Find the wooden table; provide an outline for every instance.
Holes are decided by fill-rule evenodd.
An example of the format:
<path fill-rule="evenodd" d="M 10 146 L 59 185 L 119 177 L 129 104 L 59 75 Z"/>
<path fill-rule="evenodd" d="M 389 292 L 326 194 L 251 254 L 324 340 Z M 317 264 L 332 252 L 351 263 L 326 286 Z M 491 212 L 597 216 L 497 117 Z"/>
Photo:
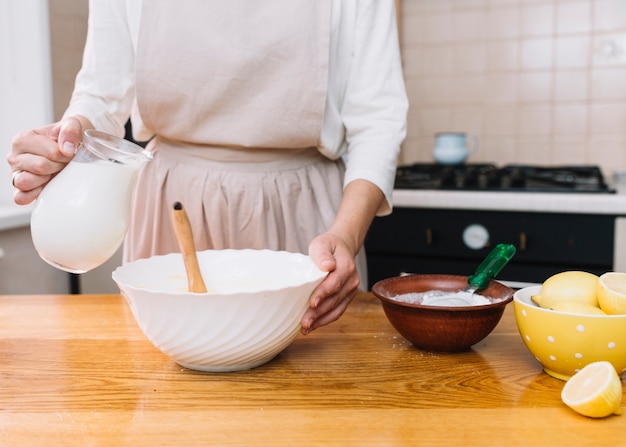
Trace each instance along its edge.
<path fill-rule="evenodd" d="M 153 347 L 139 330 L 124 300 L 117 295 L 0 296 L 0 446 L 205 446 L 210 445 L 257 446 L 507 446 L 617 446 L 626 443 L 626 415 L 594 420 L 575 414 L 559 400 L 563 382 L 546 375 L 525 348 L 515 326 L 512 303 L 494 332 L 469 352 L 457 354 L 438 354 L 420 351 L 409 344 L 389 325 L 378 301 L 369 294 L 358 296 L 342 319 L 305 337 L 301 336 L 271 363 L 253 370 L 233 373 L 201 373 L 183 369 Z"/>

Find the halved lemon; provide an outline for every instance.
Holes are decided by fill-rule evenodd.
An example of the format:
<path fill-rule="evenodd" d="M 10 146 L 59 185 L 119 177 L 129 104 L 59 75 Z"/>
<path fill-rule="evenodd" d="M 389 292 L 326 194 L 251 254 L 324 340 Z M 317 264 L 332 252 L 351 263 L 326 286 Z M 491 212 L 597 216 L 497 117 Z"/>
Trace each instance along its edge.
<path fill-rule="evenodd" d="M 612 364 L 606 361 L 599 361 L 588 364 L 570 378 L 562 389 L 561 396 L 563 402 L 575 411 L 585 416 L 593 418 L 602 418 L 613 414 L 618 415 L 622 414 L 621 402 L 622 398 L 622 384 L 621 380 Z"/>
<path fill-rule="evenodd" d="M 557 303 L 552 306 L 551 309 L 556 311 L 565 312 L 582 315 L 607 315 L 600 307 L 594 306 L 587 304 L 575 302 L 564 302 L 560 303 Z"/>
<path fill-rule="evenodd" d="M 564 302 L 583 304 L 598 307 L 597 291 L 598 283 L 598 276 L 584 271 L 566 271 L 554 275 L 548 278 L 542 285 L 540 294 L 533 296 L 532 299 L 538 306 L 545 308 L 551 308 Z"/>
<path fill-rule="evenodd" d="M 626 314 L 626 273 L 614 272 L 607 272 L 600 276 L 598 282 L 597 296 L 599 305 L 602 310 L 608 314 Z"/>

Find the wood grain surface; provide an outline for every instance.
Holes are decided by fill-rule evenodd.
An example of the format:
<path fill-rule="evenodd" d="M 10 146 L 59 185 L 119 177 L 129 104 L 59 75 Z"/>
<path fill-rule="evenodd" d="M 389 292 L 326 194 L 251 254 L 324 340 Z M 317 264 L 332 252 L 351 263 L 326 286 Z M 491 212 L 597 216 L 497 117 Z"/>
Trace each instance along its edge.
<path fill-rule="evenodd" d="M 0 446 L 162 446 L 166 445 L 277 446 L 589 446 L 625 445 L 626 415 L 594 420 L 576 414 L 560 401 L 560 392 L 564 383 L 543 373 L 539 364 L 526 350 L 515 326 L 512 303 L 495 331 L 467 353 L 437 354 L 418 350 L 400 337 L 386 319 L 379 302 L 369 294 L 360 294 L 340 320 L 307 336 L 300 336 L 285 351 L 268 364 L 252 370 L 232 373 L 201 373 L 179 367 L 149 343 L 138 328 L 126 303 L 119 295 L 0 296 Z"/>

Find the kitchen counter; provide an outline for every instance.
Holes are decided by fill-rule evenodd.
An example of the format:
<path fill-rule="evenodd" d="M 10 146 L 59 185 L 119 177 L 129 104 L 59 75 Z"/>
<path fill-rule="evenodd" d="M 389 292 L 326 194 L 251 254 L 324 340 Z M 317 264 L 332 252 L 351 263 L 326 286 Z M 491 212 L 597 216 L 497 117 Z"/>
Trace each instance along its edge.
<path fill-rule="evenodd" d="M 483 191 L 453 191 L 431 190 L 412 190 L 396 189 L 393 193 L 394 207 L 432 208 L 482 210 L 536 212 L 597 214 L 626 215 L 626 193 L 607 194 L 599 193 L 566 193 Z"/>
<path fill-rule="evenodd" d="M 578 415 L 560 401 L 562 382 L 545 374 L 524 346 L 515 326 L 512 303 L 493 333 L 467 353 L 437 354 L 415 349 L 390 326 L 377 299 L 368 294 L 360 294 L 339 321 L 299 338 L 273 361 L 254 370 L 231 373 L 199 373 L 179 367 L 149 343 L 138 328 L 124 300 L 118 295 L 56 295 L 0 296 L 0 445 L 7 447 L 54 445 L 73 446 L 96 445 L 102 446 L 205 445 L 340 446 L 534 446 L 621 445 L 626 427 L 626 415 L 594 420 Z"/>

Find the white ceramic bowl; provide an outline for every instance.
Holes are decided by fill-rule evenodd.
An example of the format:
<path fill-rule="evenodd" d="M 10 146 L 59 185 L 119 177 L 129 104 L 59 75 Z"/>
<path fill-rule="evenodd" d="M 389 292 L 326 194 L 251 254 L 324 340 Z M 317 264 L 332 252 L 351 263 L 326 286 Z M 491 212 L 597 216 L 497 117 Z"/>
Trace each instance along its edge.
<path fill-rule="evenodd" d="M 266 250 L 209 250 L 198 252 L 198 260 L 208 292 L 203 294 L 188 292 L 186 275 L 182 254 L 176 253 L 138 260 L 119 267 L 111 274 L 126 299 L 139 326 L 149 340 L 159 349 L 180 365 L 194 370 L 219 372 L 249 369 L 265 364 L 290 344 L 299 333 L 302 317 L 307 308 L 310 295 L 327 274 L 318 269 L 310 258 L 303 254 Z"/>

